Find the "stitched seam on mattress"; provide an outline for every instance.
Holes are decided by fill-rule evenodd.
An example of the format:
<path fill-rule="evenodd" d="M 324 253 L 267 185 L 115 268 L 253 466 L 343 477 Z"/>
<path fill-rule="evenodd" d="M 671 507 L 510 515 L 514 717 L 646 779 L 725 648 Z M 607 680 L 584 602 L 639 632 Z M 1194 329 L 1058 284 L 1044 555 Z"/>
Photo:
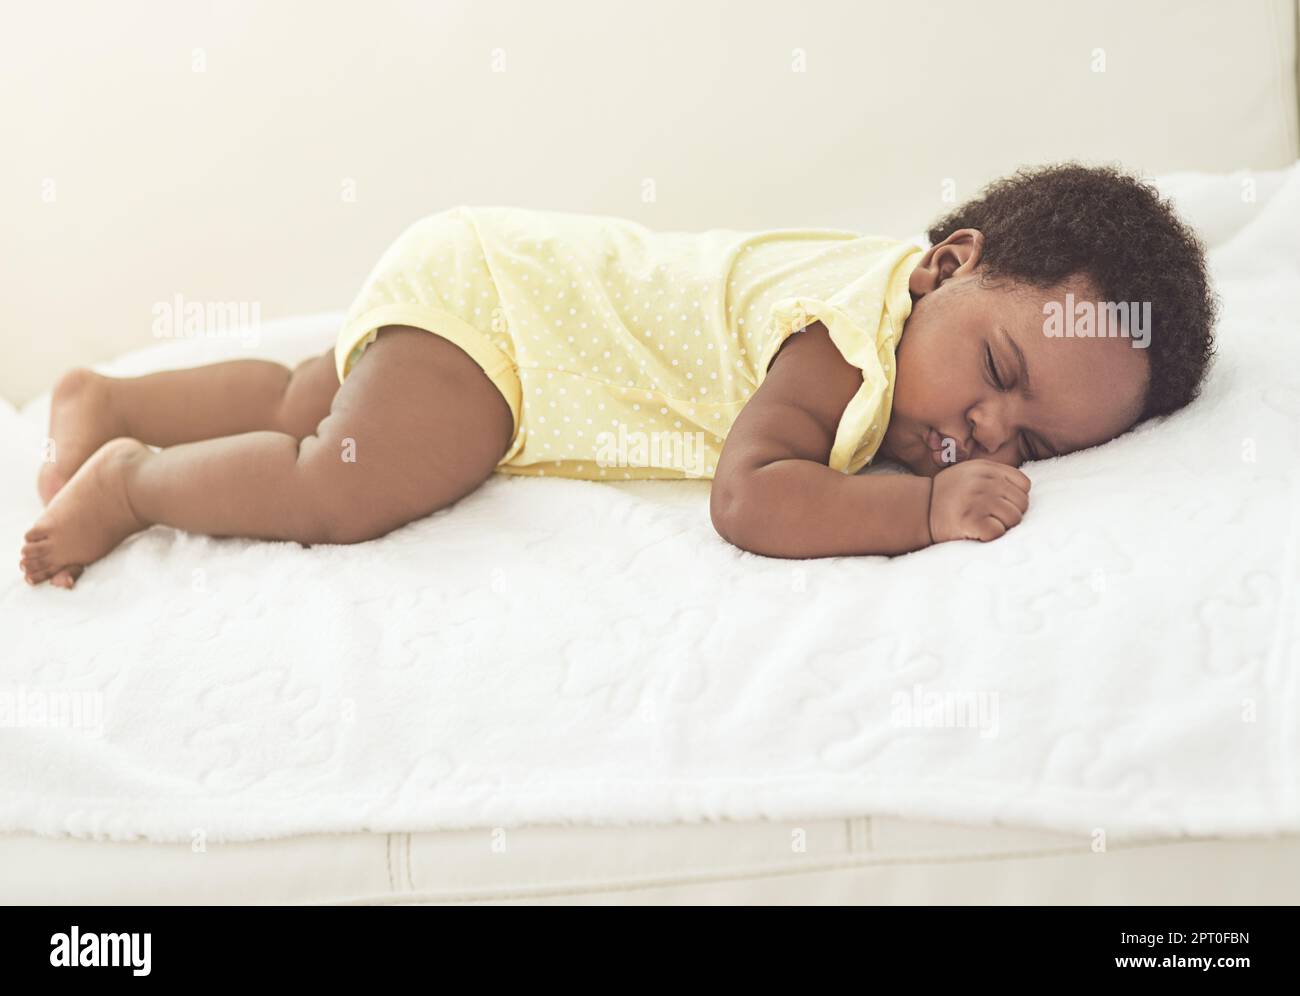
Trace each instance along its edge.
<path fill-rule="evenodd" d="M 1088 843 L 1075 846 L 1034 851 L 996 852 L 977 854 L 888 858 L 866 857 L 859 860 L 837 860 L 796 865 L 743 867 L 720 873 L 679 874 L 674 876 L 616 879 L 586 883 L 568 883 L 528 890 L 466 892 L 445 894 L 427 891 L 399 897 L 386 897 L 391 901 L 409 902 L 414 899 L 442 902 L 468 902 L 518 898 L 542 898 L 638 890 L 749 879 L 773 878 L 880 867 L 944 865 L 1094 855 Z M 1206 837 L 1175 840 L 1154 840 L 1110 846 L 1105 853 L 1190 844 L 1221 842 L 1224 838 Z M 339 904 L 369 904 L 378 901 L 371 899 L 336 900 Z"/>
<path fill-rule="evenodd" d="M 847 852 L 857 854 L 867 850 L 864 846 L 863 818 L 859 817 L 848 818 L 848 841 Z"/>
<path fill-rule="evenodd" d="M 412 869 L 412 850 L 411 848 L 412 834 L 408 832 L 405 836 L 406 840 L 406 868 L 408 889 L 413 892 L 415 888 Z"/>
<path fill-rule="evenodd" d="M 390 892 L 396 892 L 393 873 L 392 860 L 392 834 L 386 834 L 386 866 L 388 875 L 389 887 Z"/>

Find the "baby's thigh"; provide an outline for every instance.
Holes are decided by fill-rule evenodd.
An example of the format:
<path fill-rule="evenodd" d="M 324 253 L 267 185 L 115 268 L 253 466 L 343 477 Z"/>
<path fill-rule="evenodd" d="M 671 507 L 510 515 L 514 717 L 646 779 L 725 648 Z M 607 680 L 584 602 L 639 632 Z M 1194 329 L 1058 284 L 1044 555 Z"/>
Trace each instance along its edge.
<path fill-rule="evenodd" d="M 392 528 L 448 505 L 474 490 L 492 474 L 513 437 L 513 418 L 504 397 L 474 360 L 450 341 L 423 330 L 401 326 L 385 326 L 352 367 L 335 394 L 329 413 L 319 424 L 315 436 L 302 441 L 300 463 L 315 475 L 331 500 L 353 510 L 371 528 Z"/>

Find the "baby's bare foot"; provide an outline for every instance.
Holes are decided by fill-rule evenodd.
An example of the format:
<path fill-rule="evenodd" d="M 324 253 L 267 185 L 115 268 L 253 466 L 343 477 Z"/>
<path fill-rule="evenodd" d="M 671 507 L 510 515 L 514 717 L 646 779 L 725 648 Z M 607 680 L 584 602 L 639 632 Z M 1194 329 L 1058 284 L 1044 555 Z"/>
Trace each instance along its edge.
<path fill-rule="evenodd" d="M 121 438 L 106 443 L 82 465 L 60 491 L 25 537 L 20 564 L 28 582 L 35 585 L 47 580 L 61 587 L 71 587 L 85 566 L 103 557 L 129 536 L 145 528 L 130 507 L 126 489 L 126 474 L 134 464 L 151 452 L 137 440 Z"/>
<path fill-rule="evenodd" d="M 52 461 L 44 463 L 38 473 L 37 488 L 43 503 L 47 504 L 72 477 L 86 460 L 106 442 L 123 435 L 124 430 L 111 405 L 111 379 L 82 368 L 67 371 L 60 379 L 52 393 L 48 439 L 53 442 Z"/>

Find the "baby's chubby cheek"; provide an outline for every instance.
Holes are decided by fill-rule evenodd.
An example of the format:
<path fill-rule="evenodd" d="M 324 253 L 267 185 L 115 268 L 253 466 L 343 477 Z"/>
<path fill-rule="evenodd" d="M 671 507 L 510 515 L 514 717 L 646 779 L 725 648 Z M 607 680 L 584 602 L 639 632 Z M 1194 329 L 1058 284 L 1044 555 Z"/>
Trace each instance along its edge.
<path fill-rule="evenodd" d="M 917 390 L 913 375 L 915 369 L 913 364 L 909 364 L 905 357 L 897 356 L 893 395 L 891 405 L 891 430 L 915 430 L 919 421 L 923 420 L 923 413 L 917 408 L 923 408 L 925 398 L 917 396 Z"/>
<path fill-rule="evenodd" d="M 927 417 L 927 398 L 915 381 L 916 363 L 910 363 L 901 351 L 896 356 L 896 372 L 889 424 L 881 448 L 881 456 L 896 461 L 918 475 L 932 476 L 941 469 L 934 463 L 926 436 L 930 425 L 943 419 L 939 416 Z"/>

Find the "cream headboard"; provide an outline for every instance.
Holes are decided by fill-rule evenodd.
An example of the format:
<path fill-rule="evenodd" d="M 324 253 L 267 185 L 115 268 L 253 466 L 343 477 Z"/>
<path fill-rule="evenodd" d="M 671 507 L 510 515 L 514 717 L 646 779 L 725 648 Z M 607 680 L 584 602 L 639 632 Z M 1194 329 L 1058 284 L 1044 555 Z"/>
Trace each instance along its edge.
<path fill-rule="evenodd" d="M 308 3 L 55 2 L 13 5 L 0 39 L 3 115 L 0 317 L 5 348 L 0 393 L 18 404 L 44 389 L 64 366 L 93 363 L 150 342 L 154 304 L 175 300 L 256 303 L 263 319 L 345 308 L 380 251 L 410 219 L 458 203 L 499 203 L 615 214 L 665 229 L 827 226 L 907 236 L 987 180 L 1022 164 L 1062 158 L 1118 161 L 1147 173 L 1276 168 L 1297 159 L 1296 0 L 1157 2 L 850 3 L 843 0 L 657 0 L 639 5 L 594 0 Z"/>

